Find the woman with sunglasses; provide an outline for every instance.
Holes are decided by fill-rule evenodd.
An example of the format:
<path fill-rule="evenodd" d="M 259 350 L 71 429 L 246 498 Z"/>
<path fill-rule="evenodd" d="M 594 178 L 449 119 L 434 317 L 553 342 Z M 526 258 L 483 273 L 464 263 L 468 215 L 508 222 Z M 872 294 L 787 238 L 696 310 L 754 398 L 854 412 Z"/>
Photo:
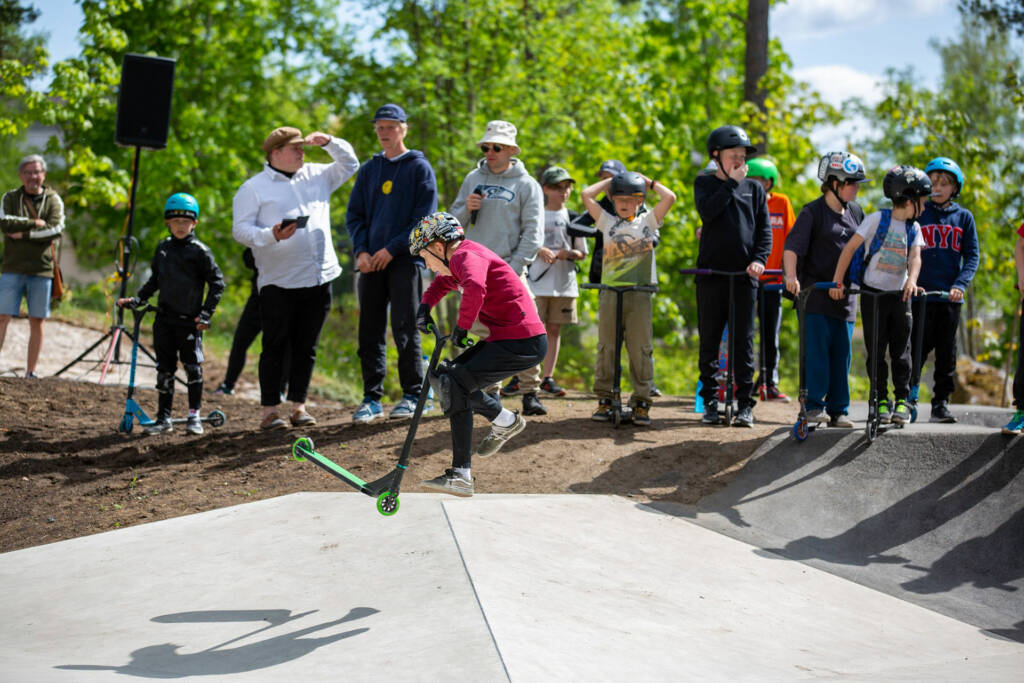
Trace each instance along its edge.
<path fill-rule="evenodd" d="M 783 255 L 784 281 L 787 290 L 794 296 L 818 282 L 830 282 L 840 255 L 864 218 L 864 212 L 855 201 L 861 183 L 868 182 L 861 158 L 844 151 L 826 153 L 819 161 L 818 172 L 823 196 L 804 205 L 786 239 Z M 852 358 L 851 343 L 857 305 L 853 296 L 833 301 L 826 290 L 814 290 L 806 299 L 805 332 L 805 378 L 807 393 L 806 407 L 808 422 L 828 423 L 830 427 L 852 428 L 849 416 L 849 372 Z"/>

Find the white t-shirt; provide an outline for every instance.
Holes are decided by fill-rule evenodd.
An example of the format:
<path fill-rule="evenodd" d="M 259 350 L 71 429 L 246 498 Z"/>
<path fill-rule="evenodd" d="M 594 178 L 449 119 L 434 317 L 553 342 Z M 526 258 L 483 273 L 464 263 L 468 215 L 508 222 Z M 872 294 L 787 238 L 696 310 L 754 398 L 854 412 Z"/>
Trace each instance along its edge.
<path fill-rule="evenodd" d="M 657 283 L 654 253 L 654 243 L 661 226 L 657 220 L 653 211 L 648 210 L 628 221 L 604 211 L 594 226 L 603 233 L 602 283 L 608 285 L 651 285 Z"/>
<path fill-rule="evenodd" d="M 905 221 L 893 218 L 880 248 L 867 265 L 863 279 L 864 285 L 881 290 L 893 290 L 902 289 L 908 277 L 908 260 L 907 225 Z M 881 220 L 881 212 L 875 212 L 865 217 L 856 232 L 864 239 L 863 247 L 866 256 Z M 923 247 L 924 243 L 920 226 L 915 222 L 915 238 L 912 246 Z"/>
<path fill-rule="evenodd" d="M 551 264 L 546 263 L 538 257 L 533 260 L 528 269 L 528 281 L 533 296 L 578 297 L 575 261 L 560 259 Z M 586 241 L 579 237 L 573 238 L 569 237 L 567 229 L 570 222 L 568 211 L 564 208 L 554 211 L 545 209 L 544 213 L 545 221 L 543 246 L 556 253 L 564 249 L 577 249 L 586 255 L 587 251 Z"/>

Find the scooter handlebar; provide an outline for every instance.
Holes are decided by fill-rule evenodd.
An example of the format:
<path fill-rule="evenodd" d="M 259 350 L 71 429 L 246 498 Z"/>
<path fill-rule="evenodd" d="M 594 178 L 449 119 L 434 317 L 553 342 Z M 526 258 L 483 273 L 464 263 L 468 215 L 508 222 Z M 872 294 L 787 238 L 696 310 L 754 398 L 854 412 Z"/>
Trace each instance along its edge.
<path fill-rule="evenodd" d="M 734 271 L 727 271 L 703 268 L 692 268 L 688 269 L 681 269 L 677 272 L 684 275 L 717 275 L 733 277 L 738 276 L 749 275 L 746 270 Z M 764 271 L 764 274 L 781 274 L 783 271 Z"/>
<path fill-rule="evenodd" d="M 601 283 L 585 283 L 580 285 L 580 289 L 585 289 L 598 290 L 605 289 L 613 291 L 620 291 L 625 292 L 629 291 L 650 292 L 658 292 L 660 288 L 656 285 L 632 285 L 620 286 L 608 285 Z"/>

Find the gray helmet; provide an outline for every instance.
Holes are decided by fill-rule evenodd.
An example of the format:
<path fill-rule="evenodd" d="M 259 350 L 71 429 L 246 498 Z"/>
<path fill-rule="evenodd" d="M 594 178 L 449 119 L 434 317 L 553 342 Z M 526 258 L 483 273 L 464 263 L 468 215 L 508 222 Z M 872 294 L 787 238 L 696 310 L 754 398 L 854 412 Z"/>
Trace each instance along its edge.
<path fill-rule="evenodd" d="M 863 161 L 855 155 L 844 151 L 829 152 L 822 157 L 819 163 L 817 175 L 819 179 L 824 182 L 833 177 L 840 181 L 851 180 L 861 183 L 868 181 Z"/>
<path fill-rule="evenodd" d="M 626 172 L 619 173 L 612 177 L 608 193 L 608 197 L 625 196 L 629 196 L 638 197 L 642 199 L 646 197 L 646 183 L 643 178 L 638 172 Z"/>
<path fill-rule="evenodd" d="M 445 243 L 458 241 L 464 239 L 465 233 L 457 218 L 448 212 L 436 212 L 421 219 L 409 235 L 410 253 L 415 256 L 429 244 L 434 241 L 440 241 Z"/>
<path fill-rule="evenodd" d="M 928 197 L 932 195 L 932 184 L 927 174 L 914 166 L 899 165 L 894 167 L 887 172 L 883 180 L 883 194 L 895 203 L 901 200 L 912 200 L 917 198 Z"/>
<path fill-rule="evenodd" d="M 714 129 L 710 134 L 707 140 L 707 152 L 709 157 L 714 157 L 713 152 L 722 149 L 737 147 L 744 147 L 748 155 L 757 153 L 757 148 L 753 146 L 747 134 L 742 128 L 732 125 L 726 125 Z"/>

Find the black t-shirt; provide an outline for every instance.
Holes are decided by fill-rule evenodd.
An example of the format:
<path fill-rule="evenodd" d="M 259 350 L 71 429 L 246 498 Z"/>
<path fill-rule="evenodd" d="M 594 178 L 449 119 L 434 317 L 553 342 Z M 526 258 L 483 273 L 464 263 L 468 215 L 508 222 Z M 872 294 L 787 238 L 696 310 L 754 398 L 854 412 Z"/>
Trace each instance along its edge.
<path fill-rule="evenodd" d="M 828 206 L 823 196 L 808 203 L 803 207 L 786 239 L 785 250 L 794 252 L 798 257 L 797 277 L 803 290 L 818 282 L 830 282 L 833 276 L 840 254 L 864 217 L 863 211 L 855 202 L 850 202 L 843 214 L 837 213 Z M 830 298 L 827 290 L 818 290 L 811 293 L 807 301 L 807 312 L 853 322 L 856 314 L 856 300 L 850 296 L 836 302 Z"/>

